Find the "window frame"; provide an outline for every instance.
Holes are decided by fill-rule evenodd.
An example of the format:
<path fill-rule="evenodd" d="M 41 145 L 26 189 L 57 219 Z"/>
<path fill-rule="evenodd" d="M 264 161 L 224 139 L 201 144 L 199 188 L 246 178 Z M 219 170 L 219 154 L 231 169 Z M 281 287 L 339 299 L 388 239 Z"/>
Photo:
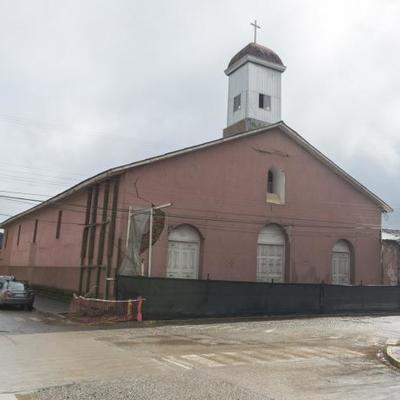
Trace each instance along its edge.
<path fill-rule="evenodd" d="M 286 178 L 284 170 L 272 166 L 267 170 L 266 185 L 266 203 L 270 203 L 274 204 L 285 205 L 286 203 Z"/>
<path fill-rule="evenodd" d="M 268 170 L 267 179 L 267 193 L 275 193 L 274 190 L 274 174 L 272 170 L 270 169 Z"/>
<path fill-rule="evenodd" d="M 262 94 L 264 93 L 259 93 L 259 108 L 267 111 L 271 111 L 272 106 L 271 97 L 270 95 Z M 266 100 L 266 99 L 268 99 L 267 103 Z M 268 105 L 265 104 L 268 103 Z"/>
<path fill-rule="evenodd" d="M 20 242 L 20 238 L 21 234 L 22 226 L 21 224 L 18 225 L 17 240 L 16 245 L 19 246 Z"/>
<path fill-rule="evenodd" d="M 39 220 L 37 219 L 35 219 L 34 226 L 33 234 L 32 243 L 36 243 L 37 239 L 37 235 L 38 225 Z"/>
<path fill-rule="evenodd" d="M 233 112 L 235 112 L 241 110 L 241 94 L 237 94 L 233 99 Z"/>
<path fill-rule="evenodd" d="M 58 213 L 57 223 L 56 232 L 56 239 L 60 239 L 61 230 L 62 218 L 62 210 L 59 210 Z"/>

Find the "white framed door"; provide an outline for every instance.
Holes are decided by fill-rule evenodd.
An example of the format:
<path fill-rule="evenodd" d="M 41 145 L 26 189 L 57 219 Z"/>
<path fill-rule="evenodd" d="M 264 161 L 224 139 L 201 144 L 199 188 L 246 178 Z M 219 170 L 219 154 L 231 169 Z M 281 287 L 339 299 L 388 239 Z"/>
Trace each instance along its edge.
<path fill-rule="evenodd" d="M 257 281 L 264 282 L 284 282 L 284 259 L 285 261 L 284 252 L 284 246 L 278 245 L 258 244 L 257 265 Z"/>
<path fill-rule="evenodd" d="M 168 264 L 166 277 L 177 278 L 196 279 L 198 278 L 199 256 L 199 244 L 186 242 L 169 241 L 168 246 Z"/>
<path fill-rule="evenodd" d="M 351 283 L 351 264 L 350 249 L 345 241 L 341 240 L 336 243 L 333 248 L 332 255 L 332 284 L 342 284 L 347 285 Z"/>
<path fill-rule="evenodd" d="M 258 236 L 257 247 L 257 264 L 256 281 L 261 282 L 270 282 L 283 283 L 285 279 L 285 238 L 282 231 L 275 225 L 268 225 L 261 230 Z"/>
<path fill-rule="evenodd" d="M 198 279 L 199 271 L 200 238 L 196 230 L 189 226 L 184 225 L 184 226 L 179 227 L 170 232 L 168 240 L 168 259 L 167 264 L 166 277 L 170 278 L 191 279 Z"/>

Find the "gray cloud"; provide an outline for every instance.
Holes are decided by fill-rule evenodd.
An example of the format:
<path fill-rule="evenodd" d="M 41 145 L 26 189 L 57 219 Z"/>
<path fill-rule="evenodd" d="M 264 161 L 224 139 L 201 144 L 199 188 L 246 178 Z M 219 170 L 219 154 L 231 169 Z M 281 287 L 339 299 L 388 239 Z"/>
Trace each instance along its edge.
<path fill-rule="evenodd" d="M 400 208 L 398 187 L 400 159 L 400 83 L 399 28 L 400 3 L 393 1 L 301 1 L 195 2 L 181 1 L 155 2 L 86 0 L 18 2 L 2 0 L 0 4 L 0 136 L 1 143 L 0 170 L 0 189 L 53 194 L 85 177 L 110 167 L 220 137 L 226 121 L 227 79 L 223 72 L 230 58 L 253 38 L 249 23 L 256 17 L 262 26 L 258 41 L 278 51 L 288 68 L 283 77 L 283 116 L 285 121 L 318 148 L 395 208 Z M 11 214 L 23 209 L 27 204 L 0 200 L 0 214 Z M 400 214 L 394 213 L 384 224 L 393 226 L 400 225 Z"/>

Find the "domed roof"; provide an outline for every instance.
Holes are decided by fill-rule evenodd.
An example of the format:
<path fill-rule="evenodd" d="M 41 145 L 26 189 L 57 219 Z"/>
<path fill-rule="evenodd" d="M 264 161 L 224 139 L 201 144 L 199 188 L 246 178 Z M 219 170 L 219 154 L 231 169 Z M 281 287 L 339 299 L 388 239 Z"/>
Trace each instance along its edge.
<path fill-rule="evenodd" d="M 236 54 L 229 62 L 228 69 L 241 59 L 247 56 L 251 56 L 259 59 L 265 62 L 269 63 L 274 64 L 280 67 L 280 69 L 285 68 L 284 64 L 280 58 L 275 52 L 268 48 L 257 43 L 251 42 Z"/>

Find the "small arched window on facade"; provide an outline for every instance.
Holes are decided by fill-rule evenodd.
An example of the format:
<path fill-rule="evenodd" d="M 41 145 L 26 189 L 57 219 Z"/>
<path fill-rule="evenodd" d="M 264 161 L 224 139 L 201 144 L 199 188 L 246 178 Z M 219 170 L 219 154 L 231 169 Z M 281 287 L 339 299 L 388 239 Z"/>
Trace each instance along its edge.
<path fill-rule="evenodd" d="M 344 240 L 340 240 L 333 245 L 332 254 L 332 284 L 338 284 L 347 285 L 351 283 L 351 252 L 349 244 Z"/>
<path fill-rule="evenodd" d="M 268 170 L 267 177 L 267 191 L 266 202 L 276 204 L 285 204 L 285 175 L 283 171 L 273 167 Z"/>
<path fill-rule="evenodd" d="M 189 225 L 182 225 L 170 231 L 168 238 L 168 262 L 166 276 L 170 278 L 198 279 L 199 271 L 200 238 L 199 234 L 194 228 Z"/>

